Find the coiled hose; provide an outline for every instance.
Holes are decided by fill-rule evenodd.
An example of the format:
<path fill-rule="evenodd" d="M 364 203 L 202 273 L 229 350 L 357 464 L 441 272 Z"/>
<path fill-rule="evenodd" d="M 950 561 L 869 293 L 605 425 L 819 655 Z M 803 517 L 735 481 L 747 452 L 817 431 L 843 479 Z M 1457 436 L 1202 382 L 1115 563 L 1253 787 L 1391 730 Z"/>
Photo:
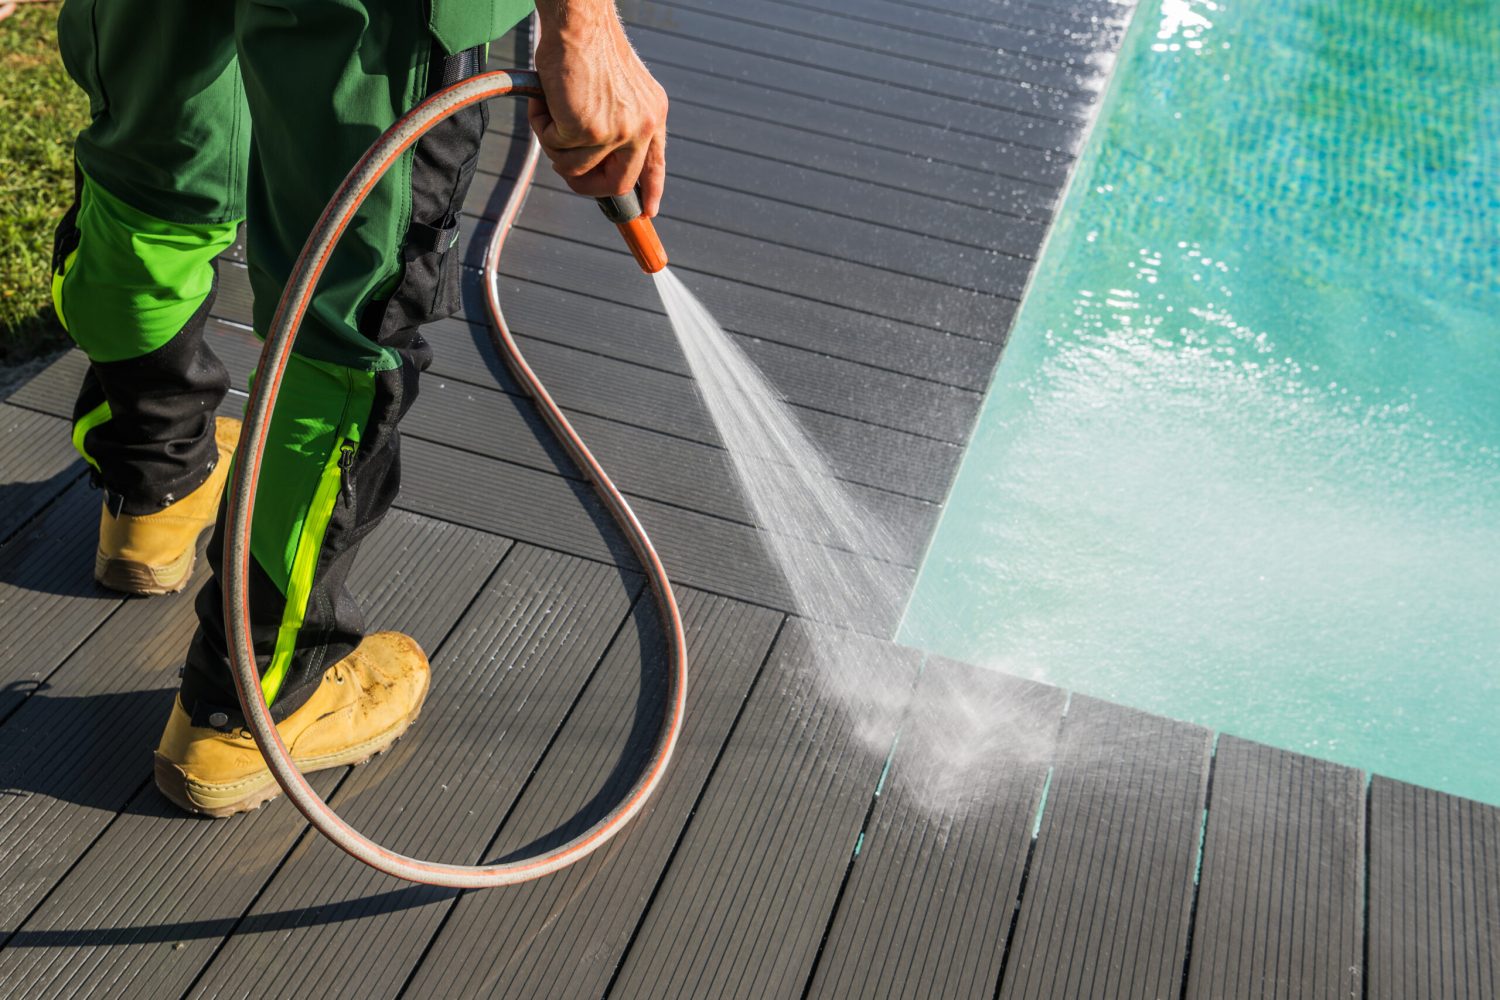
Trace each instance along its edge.
<path fill-rule="evenodd" d="M 669 579 L 649 537 L 628 504 L 524 358 L 504 319 L 498 292 L 498 258 L 536 170 L 540 149 L 534 135 L 519 177 L 494 230 L 483 264 L 492 341 L 517 379 L 534 400 L 545 422 L 592 485 L 640 559 L 659 608 L 668 647 L 666 705 L 658 739 L 634 786 L 603 818 L 568 842 L 533 856 L 496 864 L 468 866 L 415 859 L 380 846 L 351 827 L 322 800 L 293 763 L 263 696 L 250 632 L 248 591 L 251 528 L 258 477 L 273 409 L 294 340 L 330 254 L 359 206 L 402 153 L 435 125 L 465 107 L 498 96 L 542 96 L 536 73 L 515 69 L 477 75 L 434 94 L 392 125 L 353 168 L 316 224 L 293 269 L 266 336 L 241 435 L 228 502 L 224 573 L 224 607 L 231 667 L 246 722 L 273 776 L 295 806 L 319 832 L 352 857 L 392 876 L 419 883 L 458 888 L 475 888 L 515 884 L 549 874 L 584 858 L 615 836 L 642 808 L 662 780 L 681 731 L 686 704 L 687 664 L 685 633 Z"/>

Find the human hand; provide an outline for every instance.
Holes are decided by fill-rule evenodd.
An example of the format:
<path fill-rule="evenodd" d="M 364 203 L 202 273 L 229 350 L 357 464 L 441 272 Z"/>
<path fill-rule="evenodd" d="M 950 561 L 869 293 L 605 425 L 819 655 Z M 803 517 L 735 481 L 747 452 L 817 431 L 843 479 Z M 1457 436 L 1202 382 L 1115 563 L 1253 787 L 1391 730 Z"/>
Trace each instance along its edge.
<path fill-rule="evenodd" d="M 610 0 L 542 0 L 537 5 L 541 29 L 535 62 L 545 98 L 529 100 L 529 121 L 554 168 L 574 192 L 595 197 L 625 194 L 638 184 L 645 216 L 656 215 L 664 187 L 667 95 L 632 49 Z"/>

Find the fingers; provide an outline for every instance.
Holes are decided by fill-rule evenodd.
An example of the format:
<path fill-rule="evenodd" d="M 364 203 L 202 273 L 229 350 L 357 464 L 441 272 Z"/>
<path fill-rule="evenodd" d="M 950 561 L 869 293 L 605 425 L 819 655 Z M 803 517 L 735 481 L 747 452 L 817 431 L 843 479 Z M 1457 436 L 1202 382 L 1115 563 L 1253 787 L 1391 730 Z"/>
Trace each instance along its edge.
<path fill-rule="evenodd" d="M 553 119 L 545 99 L 532 97 L 527 100 L 527 114 L 530 127 L 540 137 L 553 123 Z"/>
<path fill-rule="evenodd" d="M 646 217 L 651 218 L 656 216 L 659 210 L 665 181 L 666 165 L 665 153 L 666 137 L 663 129 L 653 135 L 646 151 L 639 175 L 639 181 L 643 211 Z"/>
<path fill-rule="evenodd" d="M 570 188 L 576 193 L 593 197 L 602 197 L 623 194 L 632 189 L 641 173 L 647 154 L 647 147 L 639 142 L 612 150 L 590 170 L 580 173 L 558 171 Z"/>
<path fill-rule="evenodd" d="M 582 180 L 587 184 L 594 179 L 591 175 L 602 172 L 606 159 L 615 152 L 611 147 L 600 145 L 560 149 L 548 146 L 546 138 L 542 138 L 543 148 L 552 163 L 554 170 L 572 186 L 574 182 Z"/>

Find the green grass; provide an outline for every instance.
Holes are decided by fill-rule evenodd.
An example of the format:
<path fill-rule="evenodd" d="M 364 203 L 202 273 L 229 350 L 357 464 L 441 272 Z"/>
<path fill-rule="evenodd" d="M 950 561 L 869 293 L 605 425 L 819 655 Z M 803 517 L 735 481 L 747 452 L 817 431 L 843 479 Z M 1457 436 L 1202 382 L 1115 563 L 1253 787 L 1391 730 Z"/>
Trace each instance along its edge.
<path fill-rule="evenodd" d="M 71 199 L 72 183 L 72 136 L 87 123 L 87 99 L 65 73 L 56 49 L 56 4 L 22 4 L 14 15 L 0 23 L 0 349 L 0 365 L 21 361 L 68 343 L 51 309 L 49 270 L 53 227 Z"/>

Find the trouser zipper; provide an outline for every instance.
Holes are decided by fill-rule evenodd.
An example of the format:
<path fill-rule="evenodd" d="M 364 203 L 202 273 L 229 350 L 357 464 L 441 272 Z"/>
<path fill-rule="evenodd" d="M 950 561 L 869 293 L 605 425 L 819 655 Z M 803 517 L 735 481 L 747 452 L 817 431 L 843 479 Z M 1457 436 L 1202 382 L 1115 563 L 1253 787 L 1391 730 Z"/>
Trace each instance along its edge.
<path fill-rule="evenodd" d="M 355 500 L 355 485 L 353 472 L 356 450 L 353 444 L 346 442 L 342 447 L 338 465 L 341 471 L 341 497 L 349 508 L 353 508 Z"/>

